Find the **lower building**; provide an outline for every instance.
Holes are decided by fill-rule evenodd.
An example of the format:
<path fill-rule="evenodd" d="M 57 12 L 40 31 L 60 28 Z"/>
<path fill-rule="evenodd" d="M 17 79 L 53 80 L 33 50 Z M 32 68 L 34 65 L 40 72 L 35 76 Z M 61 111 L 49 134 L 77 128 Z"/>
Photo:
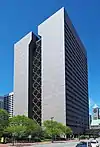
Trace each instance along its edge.
<path fill-rule="evenodd" d="M 100 129 L 100 108 L 95 104 L 93 108 L 92 116 L 91 127 L 89 128 L 94 129 Z"/>
<path fill-rule="evenodd" d="M 93 115 L 89 114 L 89 129 L 91 129 L 91 128 L 92 116 Z"/>
<path fill-rule="evenodd" d="M 100 119 L 96 120 L 92 120 L 91 127 L 91 129 L 100 129 Z"/>
<path fill-rule="evenodd" d="M 1 95 L 0 98 L 0 109 L 4 109 L 4 99 Z"/>
<path fill-rule="evenodd" d="M 6 95 L 4 95 L 4 109 L 9 113 L 9 117 L 12 117 L 13 115 L 13 92 L 10 93 Z"/>

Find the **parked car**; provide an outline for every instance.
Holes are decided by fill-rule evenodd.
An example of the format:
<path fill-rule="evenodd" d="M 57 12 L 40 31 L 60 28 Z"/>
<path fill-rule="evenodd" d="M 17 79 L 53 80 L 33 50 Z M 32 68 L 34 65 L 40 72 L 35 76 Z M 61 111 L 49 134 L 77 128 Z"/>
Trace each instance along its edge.
<path fill-rule="evenodd" d="M 92 147 L 99 147 L 99 144 L 97 140 L 95 139 L 91 141 L 91 143 Z"/>
<path fill-rule="evenodd" d="M 91 143 L 89 142 L 81 142 L 77 144 L 76 147 L 92 147 Z"/>

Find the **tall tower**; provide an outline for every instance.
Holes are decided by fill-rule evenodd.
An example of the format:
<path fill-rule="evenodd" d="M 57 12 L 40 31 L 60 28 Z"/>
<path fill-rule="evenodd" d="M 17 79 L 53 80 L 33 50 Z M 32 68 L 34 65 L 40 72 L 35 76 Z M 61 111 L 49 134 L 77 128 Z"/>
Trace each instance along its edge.
<path fill-rule="evenodd" d="M 70 126 L 75 134 L 83 133 L 85 129 L 87 129 L 89 125 L 89 113 L 88 90 L 88 79 L 87 60 L 87 56 L 86 51 L 75 30 L 64 8 L 62 8 L 52 16 L 38 26 L 38 33 L 41 38 L 37 37 L 32 33 L 30 33 L 22 39 L 17 43 L 15 44 L 14 55 L 14 109 L 15 115 L 20 114 L 24 114 L 31 118 L 35 119 L 39 123 L 51 118 L 52 116 L 56 120 L 66 125 Z"/>
<path fill-rule="evenodd" d="M 18 42 L 14 45 L 14 115 L 25 115 L 36 120 L 40 125 L 41 123 L 41 53 L 40 55 L 41 51 L 40 48 L 41 40 L 35 35 L 31 32 L 29 34 L 24 37 Z"/>
<path fill-rule="evenodd" d="M 56 120 L 71 127 L 73 130 L 73 132 L 78 134 L 83 132 L 84 130 L 88 128 L 89 124 L 89 112 L 88 91 L 88 78 L 87 59 L 87 55 L 86 51 L 69 18 L 64 8 L 62 8 L 52 16 L 45 21 L 41 24 L 39 25 L 38 30 L 39 34 L 41 37 L 41 41 L 42 61 L 41 59 L 42 65 L 42 72 L 41 70 L 42 76 L 42 119 L 43 121 L 49 119 L 53 116 L 55 120 Z"/>

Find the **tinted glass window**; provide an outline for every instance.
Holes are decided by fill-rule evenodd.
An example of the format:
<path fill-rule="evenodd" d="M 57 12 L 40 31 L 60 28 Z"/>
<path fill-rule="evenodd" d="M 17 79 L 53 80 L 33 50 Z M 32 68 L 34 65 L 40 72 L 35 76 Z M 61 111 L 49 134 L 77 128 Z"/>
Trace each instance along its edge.
<path fill-rule="evenodd" d="M 96 144 L 96 142 L 94 141 L 90 142 L 93 144 Z"/>
<path fill-rule="evenodd" d="M 87 144 L 82 144 L 84 145 L 81 144 L 76 146 L 77 147 L 87 147 Z"/>
<path fill-rule="evenodd" d="M 85 143 L 81 143 L 76 146 L 77 147 L 87 147 L 87 143 L 83 142 Z"/>

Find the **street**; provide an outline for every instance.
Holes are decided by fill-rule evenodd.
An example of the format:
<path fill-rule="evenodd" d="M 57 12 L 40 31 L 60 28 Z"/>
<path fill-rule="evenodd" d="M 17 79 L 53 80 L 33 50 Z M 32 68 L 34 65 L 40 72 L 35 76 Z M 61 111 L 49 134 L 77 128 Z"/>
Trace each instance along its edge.
<path fill-rule="evenodd" d="M 70 142 L 63 143 L 59 143 L 45 144 L 33 145 L 33 147 L 75 147 L 78 142 L 79 141 L 68 141 Z M 99 141 L 100 144 L 100 138 L 96 139 Z M 90 140 L 91 140 L 91 139 L 90 138 Z"/>
<path fill-rule="evenodd" d="M 27 147 L 31 147 L 29 146 L 34 147 L 76 147 L 77 143 L 78 143 L 80 142 L 76 140 L 75 142 L 75 140 L 71 141 L 70 139 L 70 141 L 58 143 L 59 142 L 55 143 L 52 143 L 46 142 L 33 144 L 33 146 L 30 142 L 30 146 L 28 143 L 27 146 Z M 0 147 L 11 147 L 11 144 L 7 144 L 9 145 L 5 144 L 6 145 L 0 144 Z M 100 146 L 100 138 L 96 139 L 98 140 Z M 27 145 L 23 144 L 22 146 L 24 147 Z M 90 139 L 89 140 L 90 141 L 94 139 L 92 138 Z M 87 140 L 83 140 L 86 141 L 87 141 Z M 19 146 L 21 146 L 20 144 Z"/>
<path fill-rule="evenodd" d="M 78 142 L 68 142 L 66 143 L 56 143 L 50 144 L 46 144 L 40 145 L 42 144 L 38 145 L 33 145 L 33 147 L 75 147 Z"/>

